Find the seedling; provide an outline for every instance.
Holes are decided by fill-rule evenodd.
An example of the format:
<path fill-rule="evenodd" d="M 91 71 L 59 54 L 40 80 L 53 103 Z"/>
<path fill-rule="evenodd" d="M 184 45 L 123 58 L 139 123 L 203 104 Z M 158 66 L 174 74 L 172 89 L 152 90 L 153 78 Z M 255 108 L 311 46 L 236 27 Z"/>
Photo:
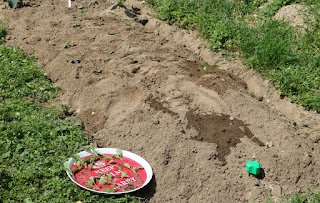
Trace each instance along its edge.
<path fill-rule="evenodd" d="M 305 122 L 302 121 L 300 122 L 303 127 L 309 127 L 309 124 Z"/>
<path fill-rule="evenodd" d="M 125 22 L 124 24 L 120 24 L 121 26 L 125 26 L 132 27 L 132 25 L 126 21 Z"/>
<path fill-rule="evenodd" d="M 96 69 L 92 72 L 97 73 L 99 74 L 102 73 L 102 70 L 98 69 Z"/>
<path fill-rule="evenodd" d="M 67 48 L 71 47 L 76 46 L 75 43 L 75 41 L 68 41 L 68 42 L 62 45 L 61 47 L 63 48 Z"/>
<path fill-rule="evenodd" d="M 135 58 L 133 58 L 132 63 L 138 63 L 138 60 Z"/>
<path fill-rule="evenodd" d="M 109 32 L 109 35 L 117 35 L 119 33 L 113 32 Z"/>
<path fill-rule="evenodd" d="M 71 23 L 71 27 L 74 29 L 79 28 L 82 26 L 74 23 L 72 25 Z"/>
<path fill-rule="evenodd" d="M 101 26 L 105 24 L 101 23 L 96 23 L 93 25 L 97 26 Z"/>
<path fill-rule="evenodd" d="M 123 7 L 123 3 L 124 4 L 126 0 L 116 0 L 118 1 L 118 5 L 119 7 Z"/>
<path fill-rule="evenodd" d="M 203 70 L 207 72 L 209 72 L 208 67 L 208 63 L 206 61 L 202 61 Z M 209 67 L 212 69 L 214 69 L 218 67 L 218 65 L 213 65 Z"/>
<path fill-rule="evenodd" d="M 114 50 L 113 49 L 109 49 L 109 54 L 114 54 Z"/>
<path fill-rule="evenodd" d="M 77 11 L 82 15 L 83 15 L 85 11 L 85 7 L 84 7 L 79 10 Z"/>
<path fill-rule="evenodd" d="M 94 40 L 95 40 L 95 36 L 90 37 L 88 36 L 86 37 L 85 38 L 85 39 Z"/>

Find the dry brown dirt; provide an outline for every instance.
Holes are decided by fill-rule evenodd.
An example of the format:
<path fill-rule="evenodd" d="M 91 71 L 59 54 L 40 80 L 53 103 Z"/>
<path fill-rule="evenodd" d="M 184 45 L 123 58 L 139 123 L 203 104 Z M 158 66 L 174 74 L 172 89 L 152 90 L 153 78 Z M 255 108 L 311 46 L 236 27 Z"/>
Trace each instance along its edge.
<path fill-rule="evenodd" d="M 74 115 L 82 120 L 88 133 L 94 137 L 99 147 L 112 147 L 131 151 L 145 158 L 153 166 L 154 178 L 148 186 L 134 195 L 148 198 L 152 202 L 245 202 L 270 197 L 277 202 L 283 193 L 290 194 L 300 190 L 305 191 L 307 187 L 314 190 L 319 187 L 319 170 L 320 166 L 319 151 L 320 131 L 319 114 L 301 109 L 286 98 L 280 98 L 273 86 L 253 72 L 241 65 L 241 61 L 234 59 L 227 61 L 221 54 L 211 52 L 205 48 L 205 42 L 196 37 L 197 33 L 178 29 L 154 18 L 151 10 L 137 1 L 129 0 L 125 3 L 126 8 L 111 9 L 117 1 L 89 0 L 72 1 L 72 8 L 67 9 L 67 0 L 38 0 L 15 10 L 6 8 L 1 1 L 0 20 L 8 20 L 9 30 L 8 43 L 16 45 L 39 58 L 40 68 L 47 72 L 54 85 L 60 86 L 61 90 L 57 98 L 50 103 L 54 105 L 65 104 L 70 105 Z M 259 178 L 249 177 L 244 164 L 250 160 L 259 161 L 265 174 Z M 204 72 L 201 64 L 203 60 L 220 67 Z M 61 47 L 69 42 L 70 47 L 66 48 Z M 83 14 L 77 11 L 85 7 Z"/>

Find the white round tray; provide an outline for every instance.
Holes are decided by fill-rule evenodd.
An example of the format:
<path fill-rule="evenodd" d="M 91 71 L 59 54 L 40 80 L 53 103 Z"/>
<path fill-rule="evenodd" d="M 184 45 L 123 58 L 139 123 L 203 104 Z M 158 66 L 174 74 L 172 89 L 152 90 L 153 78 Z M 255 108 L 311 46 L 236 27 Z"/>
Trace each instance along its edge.
<path fill-rule="evenodd" d="M 153 175 L 153 173 L 152 169 L 150 165 L 146 160 L 141 157 L 140 156 L 128 151 L 122 150 L 124 158 L 125 157 L 127 157 L 139 163 L 145 170 L 147 174 L 147 178 L 144 184 L 138 188 L 129 191 L 121 192 L 104 192 L 91 189 L 88 188 L 81 185 L 73 179 L 69 172 L 67 170 L 67 174 L 72 181 L 79 186 L 87 190 L 98 193 L 103 194 L 124 194 L 128 193 L 133 192 L 142 188 L 148 184 L 151 180 Z M 104 154 L 117 154 L 118 149 L 112 148 L 95 148 L 96 151 L 101 153 Z M 83 151 L 77 154 L 81 156 L 81 158 L 92 155 L 92 153 L 87 151 Z M 70 168 L 70 170 L 73 165 L 73 162 L 76 161 L 72 158 L 69 159 Z"/>

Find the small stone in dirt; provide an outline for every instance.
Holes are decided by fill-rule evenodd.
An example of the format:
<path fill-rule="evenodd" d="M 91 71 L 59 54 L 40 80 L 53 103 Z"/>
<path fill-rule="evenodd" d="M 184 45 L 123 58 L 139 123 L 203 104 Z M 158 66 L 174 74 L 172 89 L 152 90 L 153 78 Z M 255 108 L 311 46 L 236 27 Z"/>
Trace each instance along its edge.
<path fill-rule="evenodd" d="M 239 126 L 239 128 L 244 134 L 245 132 L 245 127 L 243 126 Z"/>
<path fill-rule="evenodd" d="M 274 146 L 272 142 L 267 142 L 266 144 L 267 148 L 270 148 Z"/>
<path fill-rule="evenodd" d="M 230 116 L 229 118 L 232 122 L 234 119 L 234 117 Z"/>
<path fill-rule="evenodd" d="M 81 111 L 80 107 L 79 109 L 76 110 L 76 114 L 80 113 Z"/>
<path fill-rule="evenodd" d="M 93 112 L 92 111 L 91 116 L 94 116 L 95 114 L 95 112 Z"/>

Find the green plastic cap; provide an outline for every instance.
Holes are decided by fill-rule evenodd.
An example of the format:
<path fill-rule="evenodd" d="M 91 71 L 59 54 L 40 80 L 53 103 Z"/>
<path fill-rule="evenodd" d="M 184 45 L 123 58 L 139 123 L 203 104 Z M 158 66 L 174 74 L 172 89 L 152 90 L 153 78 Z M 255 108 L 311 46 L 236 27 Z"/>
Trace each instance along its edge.
<path fill-rule="evenodd" d="M 251 161 L 253 160 L 249 161 L 248 161 L 246 165 L 246 169 L 247 169 L 249 174 L 251 174 L 258 175 L 260 172 L 260 163 L 255 161 Z"/>

